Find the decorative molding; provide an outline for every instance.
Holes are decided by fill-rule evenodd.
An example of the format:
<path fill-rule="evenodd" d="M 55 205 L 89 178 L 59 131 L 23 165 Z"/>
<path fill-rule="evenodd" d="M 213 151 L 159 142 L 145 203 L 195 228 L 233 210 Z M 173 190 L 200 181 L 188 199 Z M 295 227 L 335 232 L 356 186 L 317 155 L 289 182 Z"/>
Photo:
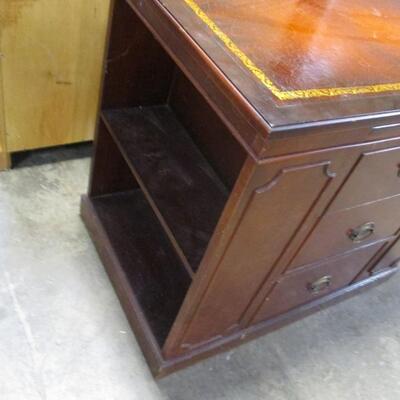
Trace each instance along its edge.
<path fill-rule="evenodd" d="M 202 21 L 203 21 L 214 34 L 236 58 L 240 60 L 244 67 L 252 73 L 268 90 L 280 100 L 288 100 L 303 99 L 321 97 L 333 97 L 343 95 L 354 95 L 378 93 L 400 90 L 400 82 L 392 83 L 361 86 L 346 87 L 320 88 L 300 90 L 282 90 L 241 50 L 227 34 L 222 31 L 219 27 L 201 8 L 194 0 L 183 0 L 187 5 L 196 15 Z"/>

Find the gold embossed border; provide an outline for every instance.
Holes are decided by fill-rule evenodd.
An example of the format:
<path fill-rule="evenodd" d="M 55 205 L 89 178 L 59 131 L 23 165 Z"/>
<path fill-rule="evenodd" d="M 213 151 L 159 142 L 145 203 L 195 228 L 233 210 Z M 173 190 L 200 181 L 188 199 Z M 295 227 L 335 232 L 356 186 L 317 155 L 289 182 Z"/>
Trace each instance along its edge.
<path fill-rule="evenodd" d="M 191 9 L 211 30 L 218 38 L 242 63 L 251 73 L 257 77 L 260 82 L 272 92 L 275 96 L 281 100 L 289 100 L 322 97 L 330 97 L 342 95 L 352 95 L 378 93 L 400 90 L 400 83 L 379 84 L 366 86 L 342 87 L 284 91 L 278 88 L 266 75 L 261 69 L 257 67 L 254 63 L 218 26 L 200 7 L 195 0 L 183 0 Z"/>

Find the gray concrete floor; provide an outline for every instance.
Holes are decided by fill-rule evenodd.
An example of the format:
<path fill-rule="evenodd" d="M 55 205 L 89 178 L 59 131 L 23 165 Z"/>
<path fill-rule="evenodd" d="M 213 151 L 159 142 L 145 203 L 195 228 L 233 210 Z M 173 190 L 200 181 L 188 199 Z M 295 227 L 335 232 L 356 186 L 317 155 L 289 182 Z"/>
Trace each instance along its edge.
<path fill-rule="evenodd" d="M 221 399 L 238 400 L 311 400 L 400 399 L 400 275 L 380 286 L 230 352 L 215 357 L 169 377 L 157 383 L 151 377 L 138 346 L 79 216 L 79 195 L 86 191 L 89 159 L 81 158 L 36 166 L 29 160 L 23 160 L 18 169 L 0 174 L 0 400 L 7 400 L 135 400 L 217 400 Z"/>

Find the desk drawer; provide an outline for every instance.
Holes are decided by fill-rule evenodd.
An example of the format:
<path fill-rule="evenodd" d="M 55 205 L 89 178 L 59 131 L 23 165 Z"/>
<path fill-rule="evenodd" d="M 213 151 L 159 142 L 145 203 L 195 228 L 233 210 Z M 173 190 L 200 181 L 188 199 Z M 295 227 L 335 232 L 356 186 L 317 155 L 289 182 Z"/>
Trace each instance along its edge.
<path fill-rule="evenodd" d="M 387 149 L 363 153 L 360 158 L 354 170 L 349 177 L 332 205 L 331 210 L 340 210 L 379 200 L 385 198 L 400 194 L 400 147 Z"/>
<path fill-rule="evenodd" d="M 379 250 L 380 250 L 384 243 L 375 244 L 354 252 L 349 255 L 336 258 L 328 262 L 304 269 L 293 271 L 283 276 L 277 281 L 269 295 L 265 300 L 255 318 L 254 322 L 259 322 L 283 313 L 301 305 L 312 301 L 350 284 Z"/>
<path fill-rule="evenodd" d="M 291 263 L 291 269 L 305 265 L 333 255 L 343 253 L 360 247 L 373 242 L 395 235 L 400 226 L 400 196 L 343 211 L 330 213 L 326 214 L 322 219 L 308 239 L 300 251 Z"/>

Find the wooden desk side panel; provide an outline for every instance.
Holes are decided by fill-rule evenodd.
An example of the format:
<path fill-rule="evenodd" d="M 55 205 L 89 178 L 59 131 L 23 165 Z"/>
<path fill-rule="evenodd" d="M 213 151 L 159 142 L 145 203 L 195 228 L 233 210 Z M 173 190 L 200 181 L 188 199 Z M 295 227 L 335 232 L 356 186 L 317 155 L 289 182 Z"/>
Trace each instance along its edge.
<path fill-rule="evenodd" d="M 340 186 L 357 157 L 356 153 L 351 149 L 347 152 L 333 152 L 319 156 L 312 156 L 281 162 L 266 166 L 258 166 L 254 163 L 254 173 L 241 194 L 241 206 L 234 211 L 231 221 L 232 225 L 226 234 L 224 251 L 218 256 L 205 256 L 204 264 L 199 271 L 200 275 L 193 285 L 203 286 L 201 294 L 197 293 L 197 297 L 189 295 L 187 301 L 197 305 L 189 312 L 183 313 L 178 317 L 177 330 L 182 329 L 167 344 L 164 351 L 167 357 L 176 356 L 210 341 L 232 334 L 246 326 L 246 314 L 256 295 L 266 281 L 273 270 L 288 263 L 296 248 L 324 211 L 329 201 Z M 213 252 L 211 243 L 209 251 Z M 232 197 L 238 196 L 234 192 Z"/>
<path fill-rule="evenodd" d="M 159 104 L 164 104 L 167 100 L 173 78 L 175 66 L 171 59 L 160 44 L 146 27 L 135 12 L 125 0 L 115 0 L 113 7 L 112 20 L 110 26 L 108 51 L 106 59 L 105 71 L 106 71 L 103 88 L 102 109 L 126 108 Z"/>

